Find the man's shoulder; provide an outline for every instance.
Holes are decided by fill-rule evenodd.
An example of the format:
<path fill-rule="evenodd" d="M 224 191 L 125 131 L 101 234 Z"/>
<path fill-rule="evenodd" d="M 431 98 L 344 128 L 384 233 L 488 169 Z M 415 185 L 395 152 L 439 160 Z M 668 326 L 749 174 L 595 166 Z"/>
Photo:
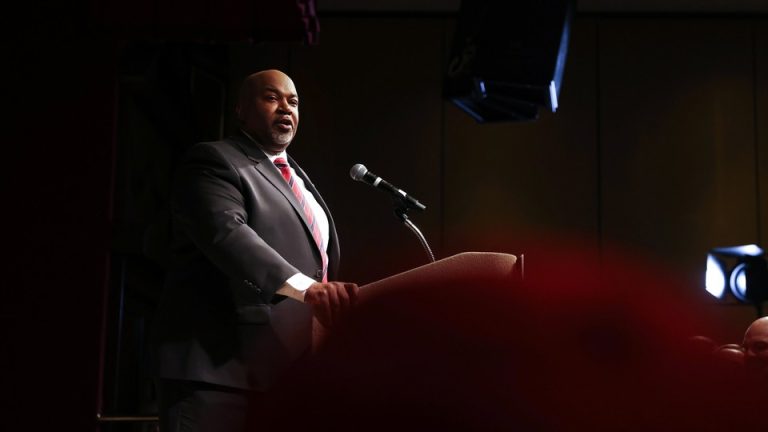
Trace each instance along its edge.
<path fill-rule="evenodd" d="M 238 136 L 231 136 L 220 140 L 200 142 L 193 145 L 186 151 L 187 158 L 222 158 L 230 161 L 259 158 L 260 155 L 258 149 L 251 149 L 247 142 L 242 138 Z"/>
<path fill-rule="evenodd" d="M 243 153 L 239 148 L 241 146 L 237 137 L 232 136 L 214 141 L 207 141 L 199 142 L 191 146 L 187 149 L 187 153 L 209 153 L 218 154 Z"/>

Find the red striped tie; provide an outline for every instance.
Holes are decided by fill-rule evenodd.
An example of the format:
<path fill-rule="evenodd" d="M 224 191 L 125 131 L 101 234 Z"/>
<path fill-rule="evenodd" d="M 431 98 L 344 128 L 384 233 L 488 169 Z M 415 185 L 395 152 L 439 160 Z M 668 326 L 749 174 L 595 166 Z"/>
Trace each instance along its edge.
<path fill-rule="evenodd" d="M 278 168 L 299 202 L 304 212 L 314 239 L 321 252 L 323 271 L 323 276 L 322 281 L 327 283 L 327 271 L 328 259 L 321 233 L 313 212 L 309 204 L 304 197 L 304 195 L 298 184 L 293 177 L 289 166 L 287 162 L 284 158 L 276 158 L 274 161 L 275 166 Z"/>

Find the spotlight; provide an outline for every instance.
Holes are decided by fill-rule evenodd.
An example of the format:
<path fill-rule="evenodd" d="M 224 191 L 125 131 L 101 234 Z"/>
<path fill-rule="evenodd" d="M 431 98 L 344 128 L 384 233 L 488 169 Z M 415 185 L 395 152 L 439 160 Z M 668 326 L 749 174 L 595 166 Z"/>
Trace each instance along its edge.
<path fill-rule="evenodd" d="M 706 290 L 712 295 L 720 299 L 724 297 L 726 290 L 726 283 L 725 270 L 720 260 L 719 260 L 710 253 L 707 257 L 707 262 L 705 282 Z"/>
<path fill-rule="evenodd" d="M 762 303 L 768 299 L 768 266 L 763 249 L 755 244 L 739 246 L 711 248 L 707 256 L 707 263 L 705 283 L 706 289 L 710 294 L 719 299 L 724 299 L 729 291 L 739 302 L 752 304 L 757 308 L 758 317 L 762 316 Z"/>

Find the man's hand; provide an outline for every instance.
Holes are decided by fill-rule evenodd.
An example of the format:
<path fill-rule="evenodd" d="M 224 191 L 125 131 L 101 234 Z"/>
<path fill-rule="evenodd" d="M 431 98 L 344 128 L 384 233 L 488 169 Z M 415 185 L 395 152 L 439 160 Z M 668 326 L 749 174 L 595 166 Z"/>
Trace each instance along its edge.
<path fill-rule="evenodd" d="M 322 325 L 329 328 L 334 326 L 356 301 L 359 289 L 357 285 L 353 283 L 337 282 L 330 282 L 324 283 L 316 282 L 311 285 L 305 293 L 304 302 L 312 306 L 313 312 Z"/>

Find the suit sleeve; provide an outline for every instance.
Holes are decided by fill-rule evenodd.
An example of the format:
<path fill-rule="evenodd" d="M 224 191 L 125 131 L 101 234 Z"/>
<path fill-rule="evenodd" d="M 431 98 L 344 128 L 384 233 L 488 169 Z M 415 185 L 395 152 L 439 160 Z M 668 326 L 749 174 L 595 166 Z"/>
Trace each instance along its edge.
<path fill-rule="evenodd" d="M 237 171 L 215 148 L 209 145 L 199 144 L 190 149 L 177 172 L 171 204 L 175 223 L 188 235 L 200 251 L 231 279 L 242 282 L 266 302 L 271 301 L 276 291 L 293 275 L 300 272 L 262 239 L 247 223 L 248 219 L 241 190 L 243 185 Z"/>

